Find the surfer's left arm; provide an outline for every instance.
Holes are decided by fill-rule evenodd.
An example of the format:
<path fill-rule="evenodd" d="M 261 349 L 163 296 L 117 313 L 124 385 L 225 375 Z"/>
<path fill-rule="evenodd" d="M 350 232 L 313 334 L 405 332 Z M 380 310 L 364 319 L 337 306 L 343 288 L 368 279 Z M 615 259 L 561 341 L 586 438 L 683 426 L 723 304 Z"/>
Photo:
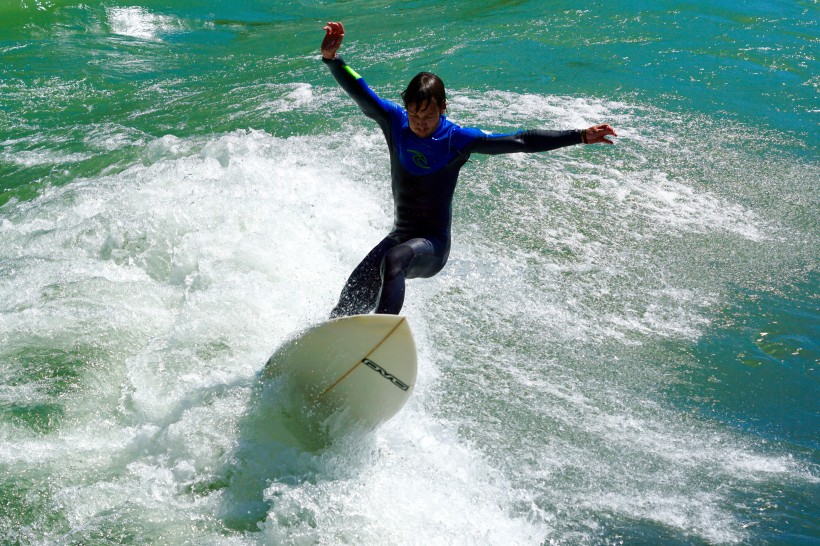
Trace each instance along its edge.
<path fill-rule="evenodd" d="M 609 136 L 618 137 L 613 127 L 608 124 L 599 124 L 586 129 L 581 130 L 582 143 L 587 144 L 598 144 L 598 143 L 611 145 L 615 143 L 605 137 Z"/>
<path fill-rule="evenodd" d="M 613 128 L 608 124 L 599 124 L 586 129 L 576 130 L 545 130 L 541 129 L 521 131 L 509 134 L 493 134 L 485 135 L 471 142 L 464 151 L 471 153 L 494 154 L 525 152 L 541 152 L 578 144 L 614 144 L 606 136 L 617 136 Z"/>

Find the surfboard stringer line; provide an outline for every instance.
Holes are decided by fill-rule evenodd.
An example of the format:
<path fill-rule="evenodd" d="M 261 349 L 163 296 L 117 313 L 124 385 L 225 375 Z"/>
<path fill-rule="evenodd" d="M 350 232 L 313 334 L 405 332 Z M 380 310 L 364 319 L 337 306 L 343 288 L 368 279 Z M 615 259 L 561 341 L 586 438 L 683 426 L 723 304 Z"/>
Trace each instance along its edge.
<path fill-rule="evenodd" d="M 347 377 L 360 365 L 374 353 L 398 328 L 400 326 L 405 322 L 406 318 L 402 317 L 401 319 L 364 357 L 359 360 L 346 372 L 331 385 L 318 395 L 317 399 L 321 399 L 323 397 L 340 383 Z"/>

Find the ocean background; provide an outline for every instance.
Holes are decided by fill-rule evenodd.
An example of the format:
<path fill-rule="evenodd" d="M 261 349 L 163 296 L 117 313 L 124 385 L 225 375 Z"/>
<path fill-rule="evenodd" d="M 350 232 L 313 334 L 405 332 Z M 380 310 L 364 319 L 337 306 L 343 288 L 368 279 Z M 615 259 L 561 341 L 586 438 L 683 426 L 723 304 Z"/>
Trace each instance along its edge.
<path fill-rule="evenodd" d="M 820 99 L 820 8 L 816 0 L 633 2 L 513 0 L 180 1 L 4 0 L 0 2 L 0 544 L 357 545 L 820 544 Z M 409 281 L 405 311 L 416 335 L 420 359 L 417 389 L 402 412 L 374 433 L 341 435 L 330 442 L 288 441 L 280 428 L 291 418 L 286 392 L 257 381 L 266 359 L 288 336 L 327 317 L 349 272 L 392 225 L 387 150 L 379 130 L 340 90 L 318 58 L 323 25 L 328 20 L 344 20 L 347 34 L 341 54 L 383 98 L 395 99 L 418 70 L 436 71 L 448 85 L 452 121 L 493 131 L 527 128 L 580 128 L 608 121 L 619 131 L 616 146 L 577 146 L 542 154 L 472 158 L 462 171 L 454 208 L 454 239 L 449 265 L 434 279 Z"/>

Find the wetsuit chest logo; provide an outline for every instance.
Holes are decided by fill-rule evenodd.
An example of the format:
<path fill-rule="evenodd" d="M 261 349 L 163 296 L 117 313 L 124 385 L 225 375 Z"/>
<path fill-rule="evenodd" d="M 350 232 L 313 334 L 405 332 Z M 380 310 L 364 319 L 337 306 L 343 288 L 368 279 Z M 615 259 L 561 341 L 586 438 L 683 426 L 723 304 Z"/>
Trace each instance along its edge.
<path fill-rule="evenodd" d="M 424 169 L 430 169 L 427 157 L 421 152 L 417 150 L 408 149 L 407 151 L 413 155 L 413 163 L 418 167 Z"/>

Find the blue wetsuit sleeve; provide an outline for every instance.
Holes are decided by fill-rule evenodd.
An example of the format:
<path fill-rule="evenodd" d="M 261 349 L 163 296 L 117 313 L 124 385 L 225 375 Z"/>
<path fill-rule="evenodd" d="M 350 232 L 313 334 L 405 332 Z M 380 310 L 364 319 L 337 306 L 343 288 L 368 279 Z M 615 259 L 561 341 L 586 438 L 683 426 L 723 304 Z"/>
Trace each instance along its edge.
<path fill-rule="evenodd" d="M 357 104 L 365 115 L 381 123 L 389 120 L 390 104 L 379 97 L 369 87 L 360 75 L 346 64 L 342 58 L 338 57 L 330 60 L 324 58 L 323 61 L 328 67 L 333 77 L 342 88 Z"/>
<path fill-rule="evenodd" d="M 541 152 L 582 143 L 581 130 L 527 130 L 509 134 L 483 134 L 470 142 L 462 149 L 463 153 L 497 154 L 527 152 Z"/>

